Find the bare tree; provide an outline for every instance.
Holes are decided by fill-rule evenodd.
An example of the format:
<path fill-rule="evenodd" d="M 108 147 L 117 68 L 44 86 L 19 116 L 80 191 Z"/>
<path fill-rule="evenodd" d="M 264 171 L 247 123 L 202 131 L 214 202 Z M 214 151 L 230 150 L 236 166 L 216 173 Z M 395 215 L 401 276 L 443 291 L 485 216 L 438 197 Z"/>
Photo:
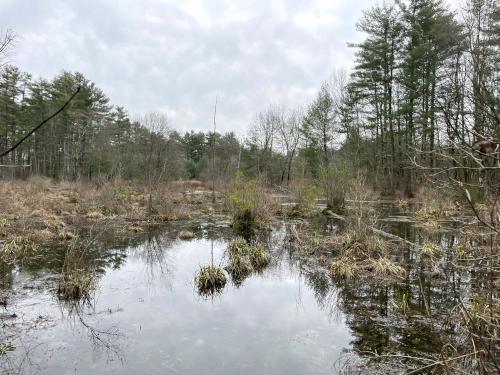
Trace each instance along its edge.
<path fill-rule="evenodd" d="M 16 38 L 16 36 L 12 29 L 6 29 L 5 32 L 0 31 L 0 68 L 2 65 L 4 60 L 7 58 Z"/>
<path fill-rule="evenodd" d="M 171 133 L 170 122 L 168 118 L 165 114 L 157 112 L 150 112 L 139 119 L 140 124 L 150 131 L 149 136 L 144 145 L 143 156 L 145 158 L 144 169 L 144 175 L 149 193 L 149 199 L 148 214 L 152 214 L 154 210 L 153 203 L 153 195 L 160 183 L 166 178 L 168 169 L 167 146 L 167 141 Z"/>
<path fill-rule="evenodd" d="M 277 140 L 282 152 L 285 157 L 281 175 L 281 184 L 286 181 L 287 185 L 290 181 L 292 165 L 295 155 L 301 139 L 301 135 L 300 128 L 302 123 L 303 115 L 302 109 L 298 108 L 297 109 L 285 112 L 283 120 L 278 123 L 277 136 Z"/>
<path fill-rule="evenodd" d="M 250 126 L 248 139 L 249 143 L 257 148 L 256 158 L 257 170 L 259 174 L 265 172 L 270 163 L 274 146 L 275 134 L 280 125 L 284 120 L 281 106 L 273 105 L 263 112 L 258 113 L 252 125 Z"/>

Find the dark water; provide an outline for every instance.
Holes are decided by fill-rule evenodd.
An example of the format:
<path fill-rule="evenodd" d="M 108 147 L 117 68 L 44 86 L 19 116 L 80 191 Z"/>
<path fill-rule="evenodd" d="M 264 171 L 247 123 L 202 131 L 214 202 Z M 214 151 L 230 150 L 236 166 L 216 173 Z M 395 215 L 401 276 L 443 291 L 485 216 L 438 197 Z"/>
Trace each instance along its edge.
<path fill-rule="evenodd" d="M 0 343 L 11 343 L 16 349 L 0 357 L 3 373 L 78 374 L 118 373 L 123 374 L 245 374 L 329 374 L 347 371 L 344 362 L 376 353 L 434 357 L 445 343 L 451 342 L 458 347 L 461 343 L 457 340 L 460 330 L 452 312 L 458 298 L 466 299 L 487 282 L 487 278 L 451 266 L 448 261 L 457 238 L 452 228 L 427 234 L 410 224 L 390 221 L 379 224 L 385 229 L 417 243 L 430 239 L 440 242 L 445 250 L 443 258 L 435 263 L 424 262 L 411 246 L 402 246 L 392 255 L 408 270 L 408 278 L 399 281 L 385 282 L 363 278 L 347 281 L 332 280 L 327 271 L 308 262 L 289 244 L 286 236 L 289 225 L 278 225 L 268 237 L 268 246 L 273 256 L 272 264 L 261 273 L 251 275 L 239 286 L 229 281 L 221 294 L 208 299 L 199 296 L 194 286 L 194 276 L 200 265 L 210 264 L 212 257 L 215 264 L 224 264 L 227 244 L 234 236 L 229 228 L 219 228 L 206 223 L 166 228 L 134 236 L 108 236 L 95 245 L 90 255 L 100 274 L 97 290 L 88 304 L 61 302 L 56 293 L 57 274 L 62 262 L 62 250 L 50 249 L 47 254 L 3 273 L 0 292 L 8 297 L 7 307 L 0 307 L 1 316 Z M 330 232 L 337 229 L 336 223 L 320 220 L 314 224 L 319 231 Z M 177 240 L 176 235 L 180 229 L 194 230 L 196 238 L 189 241 Z M 385 216 L 405 214 L 399 210 L 385 207 Z"/>

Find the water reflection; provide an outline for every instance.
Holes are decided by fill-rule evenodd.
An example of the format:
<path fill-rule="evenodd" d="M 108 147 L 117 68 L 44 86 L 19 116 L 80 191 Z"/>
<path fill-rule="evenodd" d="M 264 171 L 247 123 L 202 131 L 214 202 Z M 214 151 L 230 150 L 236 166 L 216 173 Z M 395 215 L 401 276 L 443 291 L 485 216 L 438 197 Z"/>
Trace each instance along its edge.
<path fill-rule="evenodd" d="M 241 283 L 229 283 L 221 293 L 204 300 L 197 294 L 193 276 L 201 265 L 223 265 L 228 242 L 235 236 L 232 230 L 208 222 L 187 224 L 181 228 L 194 232 L 195 238 L 189 241 L 178 240 L 178 227 L 158 228 L 131 236 L 109 234 L 102 236 L 89 253 L 89 260 L 100 272 L 99 284 L 90 304 L 66 303 L 56 297 L 53 277 L 61 271 L 64 249 L 52 248 L 43 259 L 30 260 L 5 273 L 2 279 L 2 293 L 9 293 L 8 313 L 22 313 L 22 318 L 3 319 L 2 340 L 12 342 L 18 349 L 6 356 L 11 364 L 22 362 L 28 373 L 98 373 L 117 372 L 125 374 L 148 373 L 274 373 L 279 374 L 332 373 L 341 358 L 347 353 L 363 356 L 367 353 L 418 355 L 439 352 L 443 344 L 453 342 L 459 349 L 460 345 L 455 339 L 458 328 L 451 312 L 459 299 L 465 300 L 490 280 L 466 272 L 449 261 L 455 256 L 451 249 L 462 240 L 450 232 L 428 234 L 417 229 L 409 223 L 384 223 L 387 229 L 417 244 L 431 238 L 444 246 L 445 254 L 441 262 L 430 262 L 410 246 L 399 247 L 393 255 L 407 270 L 407 279 L 395 282 L 379 282 L 363 279 L 345 281 L 333 280 L 328 272 L 300 256 L 287 240 L 293 225 L 283 224 L 262 235 L 259 241 L 267 241 L 272 257 L 271 264 L 261 272 L 252 274 Z M 339 229 L 338 223 L 320 217 L 315 225 L 318 232 L 328 233 Z M 24 360 L 28 352 L 31 361 Z"/>

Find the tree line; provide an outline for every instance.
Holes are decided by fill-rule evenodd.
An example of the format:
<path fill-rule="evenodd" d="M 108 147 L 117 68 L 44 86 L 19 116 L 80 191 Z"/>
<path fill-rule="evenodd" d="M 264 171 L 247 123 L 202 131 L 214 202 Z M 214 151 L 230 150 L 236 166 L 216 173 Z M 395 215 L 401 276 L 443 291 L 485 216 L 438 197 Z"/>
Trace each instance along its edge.
<path fill-rule="evenodd" d="M 274 104 L 255 115 L 245 139 L 239 140 L 233 133 L 191 132 L 181 134 L 173 130 L 167 116 L 154 112 L 132 121 L 123 107 L 112 106 L 103 91 L 79 73 L 64 72 L 50 81 L 35 78 L 11 65 L 2 66 L 0 77 L 0 148 L 5 150 L 37 123 L 55 110 L 80 86 L 81 92 L 64 112 L 0 162 L 13 168 L 1 168 L 3 176 L 36 174 L 65 179 L 93 179 L 99 177 L 121 176 L 128 179 L 139 179 L 154 175 L 156 179 L 195 178 L 208 179 L 213 172 L 220 181 L 232 178 L 237 170 L 250 177 L 263 176 L 269 183 L 285 185 L 297 179 L 317 180 L 339 178 L 338 170 L 364 171 L 375 187 L 391 194 L 400 190 L 411 196 L 423 179 L 424 171 L 450 169 L 454 180 L 469 182 L 485 177 L 485 168 L 475 168 L 475 162 L 483 157 L 474 153 L 477 142 L 491 142 L 497 145 L 500 134 L 500 5 L 492 0 L 468 0 L 460 11 L 451 11 L 445 2 L 438 0 L 396 0 L 383 3 L 365 11 L 356 26 L 364 36 L 363 42 L 349 45 L 355 50 L 355 63 L 351 73 L 338 69 L 320 88 L 316 97 L 304 108 L 290 109 Z M 212 146 L 217 168 L 211 168 Z"/>
<path fill-rule="evenodd" d="M 15 66 L 5 65 L 0 73 L 0 151 L 7 150 L 38 123 L 55 111 L 80 87 L 80 91 L 62 113 L 53 119 L 2 160 L 2 173 L 4 177 L 19 177 L 35 174 L 66 180 L 105 178 L 118 176 L 128 179 L 145 179 L 153 173 L 162 179 L 193 178 L 205 177 L 211 145 L 215 144 L 215 157 L 218 165 L 217 172 L 220 178 L 235 174 L 240 144 L 234 133 L 218 134 L 191 131 L 184 134 L 174 131 L 168 118 L 160 113 L 149 113 L 133 121 L 123 107 L 112 106 L 104 92 L 80 73 L 63 72 L 51 81 L 40 79 L 36 80 Z"/>

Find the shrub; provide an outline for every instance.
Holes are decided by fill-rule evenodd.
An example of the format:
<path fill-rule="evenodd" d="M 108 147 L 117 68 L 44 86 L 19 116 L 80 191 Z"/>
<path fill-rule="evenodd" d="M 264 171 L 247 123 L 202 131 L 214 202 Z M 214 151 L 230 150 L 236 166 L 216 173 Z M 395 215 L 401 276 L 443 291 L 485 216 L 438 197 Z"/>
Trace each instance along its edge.
<path fill-rule="evenodd" d="M 345 164 L 339 164 L 339 165 L 323 168 L 320 172 L 319 177 L 322 188 L 326 198 L 327 207 L 333 210 L 342 210 L 345 206 L 345 200 L 346 194 L 349 188 L 350 178 L 349 170 Z"/>
<path fill-rule="evenodd" d="M 236 176 L 233 182 L 233 188 L 229 191 L 227 196 L 230 209 L 233 213 L 233 224 L 236 229 L 242 232 L 246 232 L 250 230 L 255 226 L 264 224 L 270 220 L 273 214 L 275 203 L 266 192 L 262 184 L 255 180 L 246 180 L 239 172 Z"/>
<path fill-rule="evenodd" d="M 293 198 L 295 203 L 291 210 L 290 215 L 299 217 L 306 215 L 317 208 L 317 200 L 319 196 L 319 190 L 316 186 L 309 184 L 302 185 L 296 185 L 292 186 L 291 191 Z"/>

